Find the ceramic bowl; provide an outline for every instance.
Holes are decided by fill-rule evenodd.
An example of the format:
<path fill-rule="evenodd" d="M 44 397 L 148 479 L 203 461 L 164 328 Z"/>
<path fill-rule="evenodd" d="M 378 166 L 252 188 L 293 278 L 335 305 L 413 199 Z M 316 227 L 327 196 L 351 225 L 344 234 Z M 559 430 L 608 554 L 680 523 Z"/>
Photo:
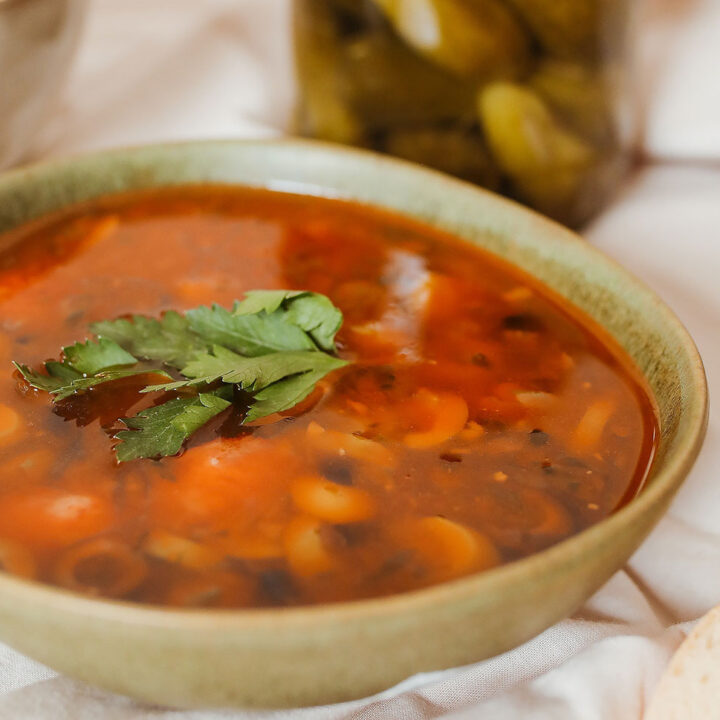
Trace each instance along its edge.
<path fill-rule="evenodd" d="M 123 190 L 205 182 L 234 184 L 350 199 L 404 213 L 481 246 L 535 275 L 602 325 L 624 347 L 644 374 L 656 398 L 661 428 L 659 446 L 648 483 L 639 496 L 610 518 L 540 553 L 496 569 L 415 592 L 385 598 L 298 609 L 218 610 L 172 610 L 85 597 L 0 573 L 0 640 L 70 676 L 146 701 L 176 706 L 296 706 L 343 701 L 375 693 L 415 673 L 478 661 L 517 646 L 569 614 L 626 562 L 667 508 L 698 453 L 706 427 L 707 399 L 704 371 L 693 342 L 672 312 L 645 286 L 570 231 L 496 195 L 414 165 L 360 151 L 301 141 L 196 143 L 115 151 L 10 173 L 0 178 L 0 231 L 77 202 Z"/>

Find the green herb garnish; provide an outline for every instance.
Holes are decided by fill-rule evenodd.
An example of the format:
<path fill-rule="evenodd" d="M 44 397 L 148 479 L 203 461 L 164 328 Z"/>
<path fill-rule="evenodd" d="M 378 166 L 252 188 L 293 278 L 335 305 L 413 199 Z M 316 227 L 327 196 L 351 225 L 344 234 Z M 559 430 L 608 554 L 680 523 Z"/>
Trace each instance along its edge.
<path fill-rule="evenodd" d="M 178 453 L 186 439 L 210 420 L 231 405 L 230 398 L 222 397 L 222 393 L 231 397 L 232 391 L 227 385 L 212 393 L 200 393 L 192 397 L 174 399 L 162 404 L 142 411 L 134 417 L 123 420 L 129 430 L 120 431 L 116 436 L 120 441 L 116 448 L 117 460 L 121 462 L 135 459 L 160 456 L 170 456 Z"/>
<path fill-rule="evenodd" d="M 111 339 L 99 337 L 97 341 L 80 342 L 62 349 L 64 358 L 62 362 L 50 361 L 45 363 L 46 374 L 35 372 L 25 365 L 13 363 L 28 383 L 33 387 L 53 394 L 56 401 L 62 400 L 82 390 L 88 390 L 101 384 L 133 375 L 148 374 L 148 369 L 129 369 L 129 366 L 137 364 L 138 360 Z"/>
<path fill-rule="evenodd" d="M 164 313 L 161 319 L 157 319 L 136 315 L 131 318 L 97 322 L 90 326 L 91 331 L 100 337 L 111 339 L 137 357 L 152 361 L 158 361 L 174 368 L 180 368 L 187 363 L 199 352 L 206 350 L 208 343 L 190 329 L 189 323 L 185 316 L 173 311 Z"/>
<path fill-rule="evenodd" d="M 140 392 L 173 392 L 182 394 L 121 421 L 128 427 L 114 437 L 120 441 L 115 448 L 118 461 L 175 455 L 192 434 L 232 404 L 234 387 L 244 392 L 249 406 L 243 422 L 250 422 L 291 408 L 310 394 L 318 380 L 347 362 L 335 356 L 335 336 L 342 323 L 342 314 L 326 296 L 310 292 L 252 290 L 230 310 L 217 305 L 200 307 L 181 314 L 171 311 L 156 319 L 141 316 L 98 322 L 89 327 L 98 338 L 64 347 L 62 360 L 45 362 L 43 374 L 17 362 L 13 364 L 31 387 L 51 393 L 56 402 L 106 383 L 133 375 L 163 374 L 170 382 L 145 386 Z M 158 366 L 174 369 L 174 377 Z"/>

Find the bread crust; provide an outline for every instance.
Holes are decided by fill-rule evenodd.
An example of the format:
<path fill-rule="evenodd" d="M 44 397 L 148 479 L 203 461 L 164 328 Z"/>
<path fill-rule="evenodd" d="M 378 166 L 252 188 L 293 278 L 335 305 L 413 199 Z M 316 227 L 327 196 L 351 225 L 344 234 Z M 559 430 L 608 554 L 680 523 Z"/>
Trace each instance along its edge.
<path fill-rule="evenodd" d="M 645 716 L 645 720 L 720 720 L 720 605 L 709 612 L 701 619 L 676 652 L 658 685 Z"/>

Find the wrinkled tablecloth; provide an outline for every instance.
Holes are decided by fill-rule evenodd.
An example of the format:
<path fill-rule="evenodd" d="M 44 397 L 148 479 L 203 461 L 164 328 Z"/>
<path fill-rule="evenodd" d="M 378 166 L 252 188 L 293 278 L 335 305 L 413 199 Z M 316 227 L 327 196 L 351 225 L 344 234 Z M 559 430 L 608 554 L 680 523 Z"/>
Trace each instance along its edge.
<path fill-rule="evenodd" d="M 70 680 L 0 645 L 0 720 L 130 720 L 363 719 L 481 718 L 485 720 L 639 720 L 663 669 L 695 619 L 720 601 L 720 414 L 711 407 L 710 429 L 702 455 L 666 517 L 630 561 L 574 616 L 513 651 L 476 665 L 414 677 L 376 698 L 328 707 L 276 712 L 195 711 L 182 712 L 144 706 Z M 37 140 L 32 160 L 113 146 L 182 139 L 269 136 L 283 131 L 292 103 L 291 59 L 289 48 L 288 0 L 123 0 L 92 0 L 84 41 L 61 107 Z M 608 210 L 585 231 L 588 239 L 653 287 L 678 314 L 696 340 L 707 367 L 712 395 L 720 384 L 720 80 L 720 0 L 641 0 L 636 106 L 642 121 L 638 149 L 644 160 Z"/>

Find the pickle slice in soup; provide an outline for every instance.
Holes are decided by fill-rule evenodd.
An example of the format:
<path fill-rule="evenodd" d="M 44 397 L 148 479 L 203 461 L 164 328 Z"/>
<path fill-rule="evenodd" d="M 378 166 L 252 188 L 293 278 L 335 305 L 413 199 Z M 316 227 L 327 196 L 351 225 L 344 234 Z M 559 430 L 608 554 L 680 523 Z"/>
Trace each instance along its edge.
<path fill-rule="evenodd" d="M 498 173 L 490 157 L 487 149 L 476 131 L 435 128 L 399 129 L 388 133 L 385 146 L 386 151 L 396 156 L 434 168 L 489 188 L 496 188 L 499 182 Z"/>
<path fill-rule="evenodd" d="M 587 174 L 597 161 L 597 153 L 591 145 L 562 126 L 556 119 L 543 101 L 529 88 L 511 83 L 498 82 L 487 86 L 479 95 L 479 113 L 490 150 L 501 170 L 509 176 L 518 194 L 544 212 L 566 220 L 567 211 Z"/>
<path fill-rule="evenodd" d="M 419 52 L 436 63 L 458 74 L 480 76 L 487 78 L 514 77 L 525 67 L 528 57 L 528 41 L 523 29 L 513 13 L 498 0 L 375 0 L 376 4 L 382 8 L 400 36 Z"/>

